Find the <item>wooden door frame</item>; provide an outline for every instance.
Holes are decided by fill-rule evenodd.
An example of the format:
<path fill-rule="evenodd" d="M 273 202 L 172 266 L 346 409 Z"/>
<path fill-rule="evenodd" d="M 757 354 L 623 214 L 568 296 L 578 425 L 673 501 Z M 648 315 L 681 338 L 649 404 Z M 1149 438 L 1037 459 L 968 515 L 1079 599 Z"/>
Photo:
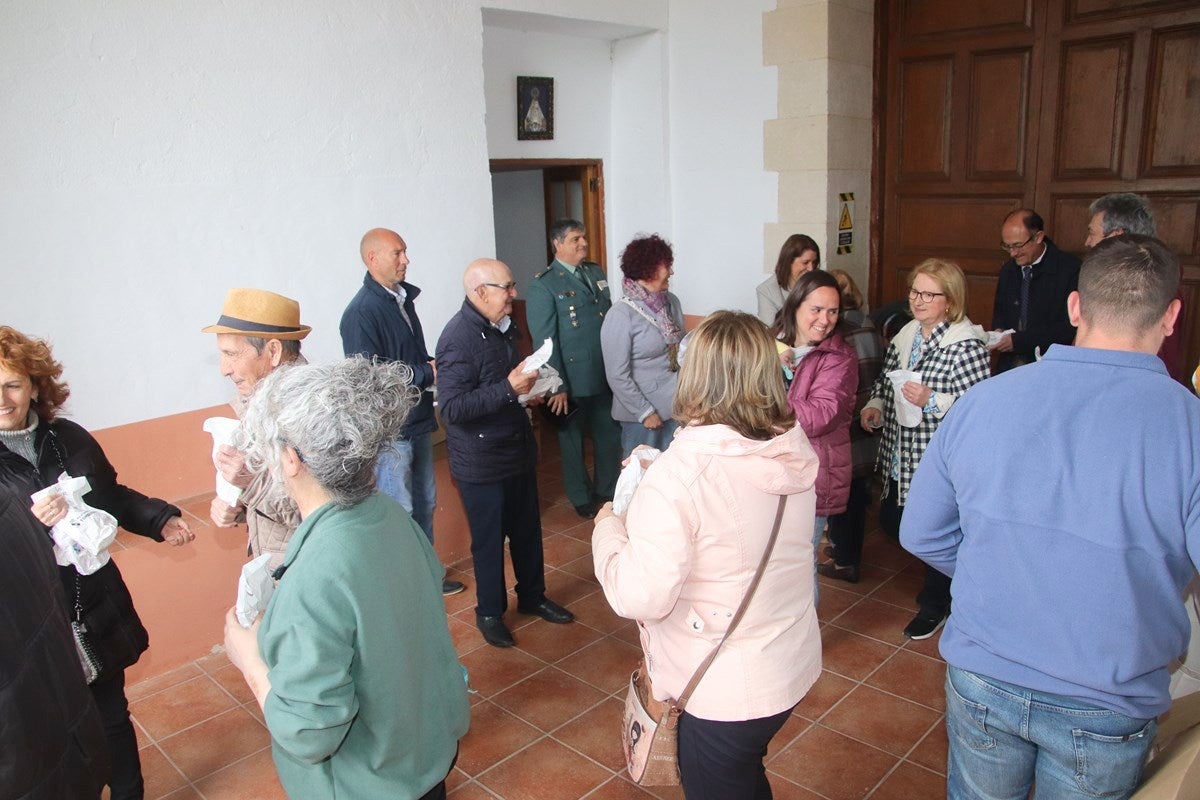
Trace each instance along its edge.
<path fill-rule="evenodd" d="M 541 171 L 544 175 L 546 170 L 567 167 L 578 167 L 583 191 L 583 208 L 581 221 L 585 226 L 589 247 L 588 260 L 601 264 L 607 270 L 606 245 L 606 231 L 604 221 L 604 193 L 603 164 L 601 159 L 489 159 L 490 173 L 521 171 Z M 544 187 L 544 199 L 546 211 L 546 225 L 547 231 L 555 220 L 549 202 L 549 192 Z"/>

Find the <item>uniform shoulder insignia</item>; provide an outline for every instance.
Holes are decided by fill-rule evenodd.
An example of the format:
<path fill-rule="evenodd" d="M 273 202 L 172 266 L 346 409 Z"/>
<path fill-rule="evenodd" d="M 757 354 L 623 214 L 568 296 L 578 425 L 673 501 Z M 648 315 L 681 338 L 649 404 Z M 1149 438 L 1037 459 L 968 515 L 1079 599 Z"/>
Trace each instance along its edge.
<path fill-rule="evenodd" d="M 534 279 L 538 279 L 549 273 L 552 269 L 554 265 L 550 265 L 541 271 L 535 274 Z"/>

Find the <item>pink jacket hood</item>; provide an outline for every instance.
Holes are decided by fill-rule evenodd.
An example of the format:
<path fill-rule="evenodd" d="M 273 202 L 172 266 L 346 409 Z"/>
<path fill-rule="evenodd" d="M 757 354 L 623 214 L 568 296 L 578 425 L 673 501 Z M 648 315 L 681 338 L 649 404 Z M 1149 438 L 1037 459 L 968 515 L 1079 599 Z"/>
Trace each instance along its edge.
<path fill-rule="evenodd" d="M 767 441 L 752 440 L 744 437 L 731 427 L 724 425 L 691 426 L 680 428 L 670 447 L 700 455 L 739 458 L 738 474 L 756 488 L 770 494 L 791 495 L 807 491 L 814 486 L 818 470 L 817 458 L 798 424 L 784 434 Z"/>

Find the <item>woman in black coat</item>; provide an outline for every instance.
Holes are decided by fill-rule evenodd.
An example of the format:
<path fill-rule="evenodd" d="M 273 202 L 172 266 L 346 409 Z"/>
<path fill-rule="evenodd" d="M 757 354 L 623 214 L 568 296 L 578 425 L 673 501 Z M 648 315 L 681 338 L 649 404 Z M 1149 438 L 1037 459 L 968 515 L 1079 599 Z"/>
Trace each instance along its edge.
<path fill-rule="evenodd" d="M 149 498 L 116 482 L 116 473 L 93 437 L 79 425 L 55 416 L 70 393 L 66 385 L 58 380 L 63 370 L 44 341 L 30 338 L 8 326 L 0 326 L 0 480 L 10 483 L 31 483 L 41 487 L 54 485 L 61 473 L 87 478 L 92 490 L 82 498 L 88 505 L 110 513 L 125 530 L 179 546 L 194 538 L 179 509 L 159 499 Z M 144 793 L 136 737 L 128 713 L 124 673 L 148 647 L 148 635 L 137 614 L 127 588 L 115 563 L 109 560 L 95 572 L 83 576 L 72 565 L 58 566 L 71 616 L 86 625 L 101 671 L 90 687 L 103 721 L 112 770 L 111 800 L 140 800 Z M 33 504 L 30 510 L 48 529 L 66 517 L 67 501 L 56 493 Z"/>

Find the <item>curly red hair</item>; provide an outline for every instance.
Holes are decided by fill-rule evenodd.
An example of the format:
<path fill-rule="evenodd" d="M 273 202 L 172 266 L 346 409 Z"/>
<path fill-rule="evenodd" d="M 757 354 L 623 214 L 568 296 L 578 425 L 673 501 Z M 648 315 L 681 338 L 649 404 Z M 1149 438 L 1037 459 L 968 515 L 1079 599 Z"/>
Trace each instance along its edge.
<path fill-rule="evenodd" d="M 62 365 L 54 359 L 50 346 L 43 340 L 32 338 L 8 326 L 0 326 L 0 365 L 3 369 L 29 377 L 36 393 L 36 398 L 30 405 L 44 422 L 52 421 L 71 393 L 67 384 L 59 380 L 63 370 Z"/>
<path fill-rule="evenodd" d="M 673 253 L 671 245 L 656 234 L 634 238 L 621 253 L 620 267 L 624 275 L 632 280 L 650 280 L 654 278 L 660 265 L 664 264 L 669 268 L 673 263 Z"/>

